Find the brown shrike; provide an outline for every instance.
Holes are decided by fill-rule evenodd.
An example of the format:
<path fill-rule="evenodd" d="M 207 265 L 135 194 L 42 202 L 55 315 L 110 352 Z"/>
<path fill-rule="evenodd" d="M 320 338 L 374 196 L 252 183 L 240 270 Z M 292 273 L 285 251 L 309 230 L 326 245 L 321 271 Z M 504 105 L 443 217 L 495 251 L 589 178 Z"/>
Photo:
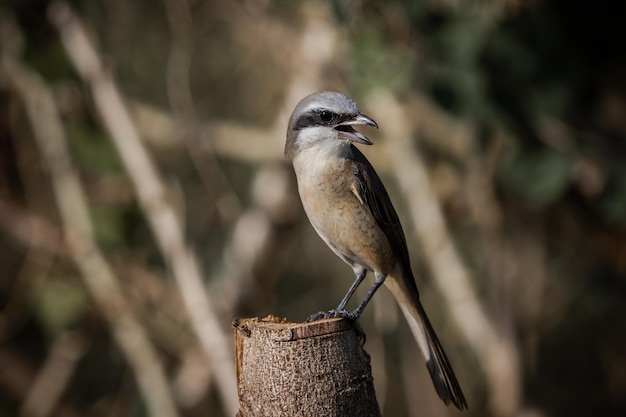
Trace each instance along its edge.
<path fill-rule="evenodd" d="M 467 408 L 467 403 L 451 366 L 420 301 L 418 291 L 411 268 L 405 237 L 398 217 L 384 186 L 371 164 L 352 142 L 372 145 L 370 140 L 354 129 L 355 124 L 378 127 L 375 121 L 360 112 L 356 104 L 345 95 L 334 92 L 319 92 L 306 97 L 299 102 L 290 118 L 284 155 L 292 162 L 297 178 L 299 193 L 308 218 L 319 235 L 335 254 L 353 268 L 356 279 L 336 309 L 314 315 L 309 320 L 338 316 L 357 320 L 375 292 L 384 281 L 399 304 L 426 359 L 426 365 L 438 395 L 446 405 L 451 402 L 459 409 Z M 346 305 L 368 271 L 374 271 L 375 282 L 360 305 L 352 313 L 345 310 Z"/>

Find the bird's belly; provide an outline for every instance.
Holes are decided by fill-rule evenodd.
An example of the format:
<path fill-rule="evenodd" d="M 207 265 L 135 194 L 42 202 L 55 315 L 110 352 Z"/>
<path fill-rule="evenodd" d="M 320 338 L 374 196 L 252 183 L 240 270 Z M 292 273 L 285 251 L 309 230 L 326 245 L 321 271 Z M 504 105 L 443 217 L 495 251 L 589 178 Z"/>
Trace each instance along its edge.
<path fill-rule="evenodd" d="M 396 262 L 386 236 L 367 209 L 346 186 L 329 190 L 327 184 L 311 191 L 309 187 L 298 186 L 305 211 L 312 225 L 319 235 L 337 256 L 353 267 L 358 266 L 374 271 L 388 273 Z"/>

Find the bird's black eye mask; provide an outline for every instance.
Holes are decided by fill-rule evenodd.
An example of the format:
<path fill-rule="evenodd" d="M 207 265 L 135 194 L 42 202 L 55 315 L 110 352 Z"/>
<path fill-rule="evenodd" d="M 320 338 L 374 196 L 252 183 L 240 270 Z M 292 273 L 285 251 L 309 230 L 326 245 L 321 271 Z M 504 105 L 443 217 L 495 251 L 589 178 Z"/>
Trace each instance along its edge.
<path fill-rule="evenodd" d="M 349 115 L 341 115 L 325 109 L 319 109 L 302 115 L 299 117 L 294 126 L 294 130 L 300 130 L 308 127 L 317 126 L 326 126 L 333 127 L 353 117 Z M 337 130 L 341 130 L 340 125 Z"/>

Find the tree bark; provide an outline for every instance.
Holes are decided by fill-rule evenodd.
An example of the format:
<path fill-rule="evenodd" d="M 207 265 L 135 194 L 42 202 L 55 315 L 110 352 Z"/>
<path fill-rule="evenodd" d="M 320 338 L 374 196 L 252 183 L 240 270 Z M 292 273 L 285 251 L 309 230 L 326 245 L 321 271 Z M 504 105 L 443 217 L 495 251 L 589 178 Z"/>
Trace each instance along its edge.
<path fill-rule="evenodd" d="M 340 416 L 347 417 L 380 416 L 380 410 L 375 396 L 369 356 L 363 349 L 353 325 L 350 321 L 338 318 L 317 321 L 310 323 L 289 323 L 282 319 L 270 316 L 265 318 L 237 319 L 232 323 L 235 328 L 239 406 L 238 417 L 281 416 L 285 417 L 302 416 Z"/>

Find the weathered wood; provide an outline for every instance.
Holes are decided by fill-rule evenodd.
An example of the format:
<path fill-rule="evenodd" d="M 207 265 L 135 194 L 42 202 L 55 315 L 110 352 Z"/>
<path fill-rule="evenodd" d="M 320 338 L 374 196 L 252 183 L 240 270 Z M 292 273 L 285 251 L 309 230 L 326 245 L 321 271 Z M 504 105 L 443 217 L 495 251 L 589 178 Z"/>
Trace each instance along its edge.
<path fill-rule="evenodd" d="M 263 319 L 238 319 L 234 321 L 237 358 L 237 375 L 239 402 L 239 410 L 237 417 L 279 416 L 283 417 L 306 416 L 337 416 L 350 417 L 381 416 L 375 395 L 369 356 L 363 349 L 351 321 L 337 318 L 307 323 L 289 323 L 282 319 L 270 316 Z"/>

